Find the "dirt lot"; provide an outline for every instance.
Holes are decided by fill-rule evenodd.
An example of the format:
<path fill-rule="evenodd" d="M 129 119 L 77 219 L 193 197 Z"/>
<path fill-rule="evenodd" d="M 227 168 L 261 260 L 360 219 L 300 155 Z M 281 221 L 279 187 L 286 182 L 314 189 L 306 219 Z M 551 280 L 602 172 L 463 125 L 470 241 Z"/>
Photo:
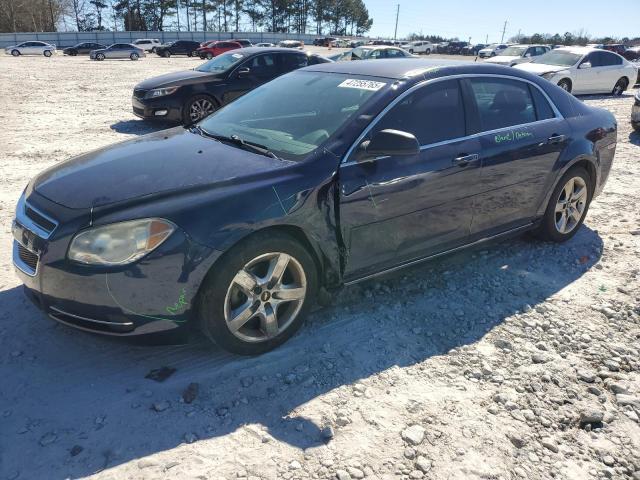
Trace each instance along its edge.
<path fill-rule="evenodd" d="M 630 132 L 629 119 L 633 91 L 620 98 L 588 97 L 583 101 L 610 109 L 620 121 L 619 142 L 614 167 L 605 191 L 592 206 L 585 225 L 570 243 L 555 246 L 521 238 L 479 251 L 463 253 L 389 278 L 346 289 L 332 306 L 314 313 L 301 333 L 280 349 L 258 358 L 239 358 L 214 349 L 204 342 L 180 347 L 141 347 L 96 337 L 53 323 L 26 301 L 12 267 L 10 226 L 17 198 L 29 179 L 42 169 L 79 153 L 154 130 L 131 115 L 130 98 L 133 85 L 148 76 L 196 66 L 199 60 L 178 58 L 92 63 L 87 58 L 0 58 L 0 315 L 0 479 L 54 479 L 88 477 L 106 479 L 301 479 L 305 478 L 372 479 L 640 479 L 640 182 L 638 178 L 640 136 Z M 144 377 L 150 370 L 167 366 L 177 371 L 162 383 Z M 195 399 L 182 397 L 191 383 L 198 383 Z"/>

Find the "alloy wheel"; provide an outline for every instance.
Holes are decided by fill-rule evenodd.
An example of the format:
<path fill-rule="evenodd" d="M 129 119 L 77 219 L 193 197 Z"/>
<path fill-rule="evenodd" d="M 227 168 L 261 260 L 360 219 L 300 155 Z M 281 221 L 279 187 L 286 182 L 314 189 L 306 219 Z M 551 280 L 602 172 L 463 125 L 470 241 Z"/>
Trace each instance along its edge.
<path fill-rule="evenodd" d="M 307 280 L 304 270 L 299 261 L 292 256 L 281 252 L 272 252 L 258 256 L 245 265 L 234 277 L 226 293 L 224 305 L 224 315 L 227 326 L 232 334 L 243 341 L 255 343 L 266 341 L 278 336 L 288 328 L 296 318 L 302 307 L 307 293 Z"/>
<path fill-rule="evenodd" d="M 196 100 L 190 105 L 189 114 L 190 118 L 192 122 L 196 122 L 209 115 L 215 110 L 213 103 L 210 100 L 203 98 Z"/>
<path fill-rule="evenodd" d="M 588 191 L 587 186 L 583 178 L 579 177 L 573 177 L 567 181 L 558 198 L 555 209 L 555 225 L 558 232 L 562 234 L 567 234 L 574 230 L 581 220 L 584 214 L 587 205 Z"/>

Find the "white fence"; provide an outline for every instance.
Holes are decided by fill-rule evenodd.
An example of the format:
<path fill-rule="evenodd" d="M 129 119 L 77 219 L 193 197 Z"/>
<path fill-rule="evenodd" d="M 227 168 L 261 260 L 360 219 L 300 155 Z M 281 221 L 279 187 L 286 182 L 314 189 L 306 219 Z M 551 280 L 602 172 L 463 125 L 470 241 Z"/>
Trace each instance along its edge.
<path fill-rule="evenodd" d="M 104 32 L 39 32 L 17 33 L 0 33 L 0 48 L 17 44 L 26 41 L 37 40 L 53 44 L 60 48 L 72 46 L 80 42 L 95 42 L 109 45 L 115 43 L 129 43 L 140 38 L 158 38 L 162 43 L 177 40 L 192 40 L 202 42 L 206 40 L 226 40 L 234 38 L 249 39 L 252 43 L 267 42 L 276 43 L 283 40 L 300 40 L 307 44 L 311 44 L 316 36 L 307 34 L 258 32 L 170 32 L 148 31 Z"/>

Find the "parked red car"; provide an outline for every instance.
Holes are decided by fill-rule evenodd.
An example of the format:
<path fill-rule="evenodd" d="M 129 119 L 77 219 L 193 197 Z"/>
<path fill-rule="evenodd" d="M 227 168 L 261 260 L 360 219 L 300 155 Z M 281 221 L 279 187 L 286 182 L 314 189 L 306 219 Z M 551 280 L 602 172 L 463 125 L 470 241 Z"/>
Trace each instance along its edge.
<path fill-rule="evenodd" d="M 207 42 L 201 45 L 201 47 L 197 49 L 197 52 L 202 59 L 210 59 L 228 51 L 242 48 L 242 45 L 240 43 L 233 41 L 210 41 L 212 42 Z"/>

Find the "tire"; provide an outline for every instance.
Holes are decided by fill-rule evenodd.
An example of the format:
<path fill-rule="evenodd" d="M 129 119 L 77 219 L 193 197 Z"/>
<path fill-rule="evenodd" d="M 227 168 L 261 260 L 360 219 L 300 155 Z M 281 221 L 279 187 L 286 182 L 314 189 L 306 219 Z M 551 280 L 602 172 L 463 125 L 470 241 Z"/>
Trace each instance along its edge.
<path fill-rule="evenodd" d="M 162 56 L 165 58 L 170 58 L 171 54 L 171 52 L 167 51 L 165 51 Z"/>
<path fill-rule="evenodd" d="M 73 51 L 69 52 L 69 55 L 72 56 L 77 56 L 78 54 L 78 52 L 76 51 Z"/>
<path fill-rule="evenodd" d="M 20 56 L 20 51 L 16 49 L 13 49 L 11 53 L 12 56 L 16 57 Z"/>
<path fill-rule="evenodd" d="M 569 93 L 571 93 L 572 89 L 572 82 L 568 79 L 564 78 L 566 79 L 563 79 L 558 82 L 558 86 L 564 90 Z"/>
<path fill-rule="evenodd" d="M 425 53 L 426 55 L 430 55 L 431 53 L 431 49 L 426 49 Z"/>
<path fill-rule="evenodd" d="M 210 60 L 213 59 L 213 54 L 210 52 L 209 51 L 206 55 L 206 59 Z"/>
<path fill-rule="evenodd" d="M 618 81 L 612 90 L 612 95 L 617 96 L 621 96 L 627 88 L 629 83 L 626 77 L 621 77 Z"/>
<path fill-rule="evenodd" d="M 584 221 L 593 195 L 593 182 L 587 171 L 581 167 L 573 167 L 566 172 L 558 183 L 551 196 L 544 215 L 540 225 L 534 233 L 540 239 L 559 243 L 567 241 L 575 235 Z M 566 198 L 569 191 L 574 195 L 580 192 L 583 187 L 586 191 L 576 200 L 570 200 L 569 204 L 576 206 L 567 208 Z M 579 213 L 579 220 L 570 213 L 575 212 Z M 564 230 L 562 226 L 563 216 L 566 221 Z M 574 182 L 573 187 L 569 187 L 569 182 Z M 560 206 L 564 204 L 564 209 Z"/>
<path fill-rule="evenodd" d="M 197 310 L 201 329 L 208 338 L 223 349 L 241 355 L 258 355 L 273 349 L 285 342 L 299 329 L 315 300 L 318 288 L 317 269 L 312 256 L 296 239 L 285 233 L 264 232 L 256 234 L 241 242 L 226 253 L 211 270 L 200 290 Z M 287 288 L 277 289 L 281 283 L 296 291 L 291 300 L 279 299 L 278 291 L 282 292 Z M 280 281 L 274 284 L 277 274 L 269 279 L 275 264 L 287 264 Z M 242 280 L 244 287 L 236 281 Z M 275 301 L 280 305 L 274 308 Z M 235 317 L 235 329 L 232 321 Z"/>
<path fill-rule="evenodd" d="M 137 61 L 139 59 L 139 55 L 135 52 L 130 54 L 130 59 L 133 61 Z"/>
<path fill-rule="evenodd" d="M 152 47 L 150 51 L 150 53 L 156 53 L 156 47 Z"/>
<path fill-rule="evenodd" d="M 49 50 L 45 50 L 43 53 L 44 56 L 48 58 L 52 56 L 52 52 Z"/>
<path fill-rule="evenodd" d="M 188 126 L 199 121 L 217 110 L 219 106 L 215 100 L 211 97 L 206 95 L 197 95 L 190 98 L 185 104 L 183 108 L 183 124 Z M 198 115 L 196 114 L 199 111 L 203 112 Z"/>
<path fill-rule="evenodd" d="M 193 57 L 198 58 L 199 56 L 198 52 L 196 51 L 194 51 L 189 54 L 189 57 Z"/>
<path fill-rule="evenodd" d="M 411 49 L 410 48 L 409 53 L 413 54 L 415 52 L 413 51 L 415 50 Z"/>
<path fill-rule="evenodd" d="M 103 61 L 105 59 L 105 55 L 102 53 L 98 53 L 95 58 L 99 61 Z"/>

